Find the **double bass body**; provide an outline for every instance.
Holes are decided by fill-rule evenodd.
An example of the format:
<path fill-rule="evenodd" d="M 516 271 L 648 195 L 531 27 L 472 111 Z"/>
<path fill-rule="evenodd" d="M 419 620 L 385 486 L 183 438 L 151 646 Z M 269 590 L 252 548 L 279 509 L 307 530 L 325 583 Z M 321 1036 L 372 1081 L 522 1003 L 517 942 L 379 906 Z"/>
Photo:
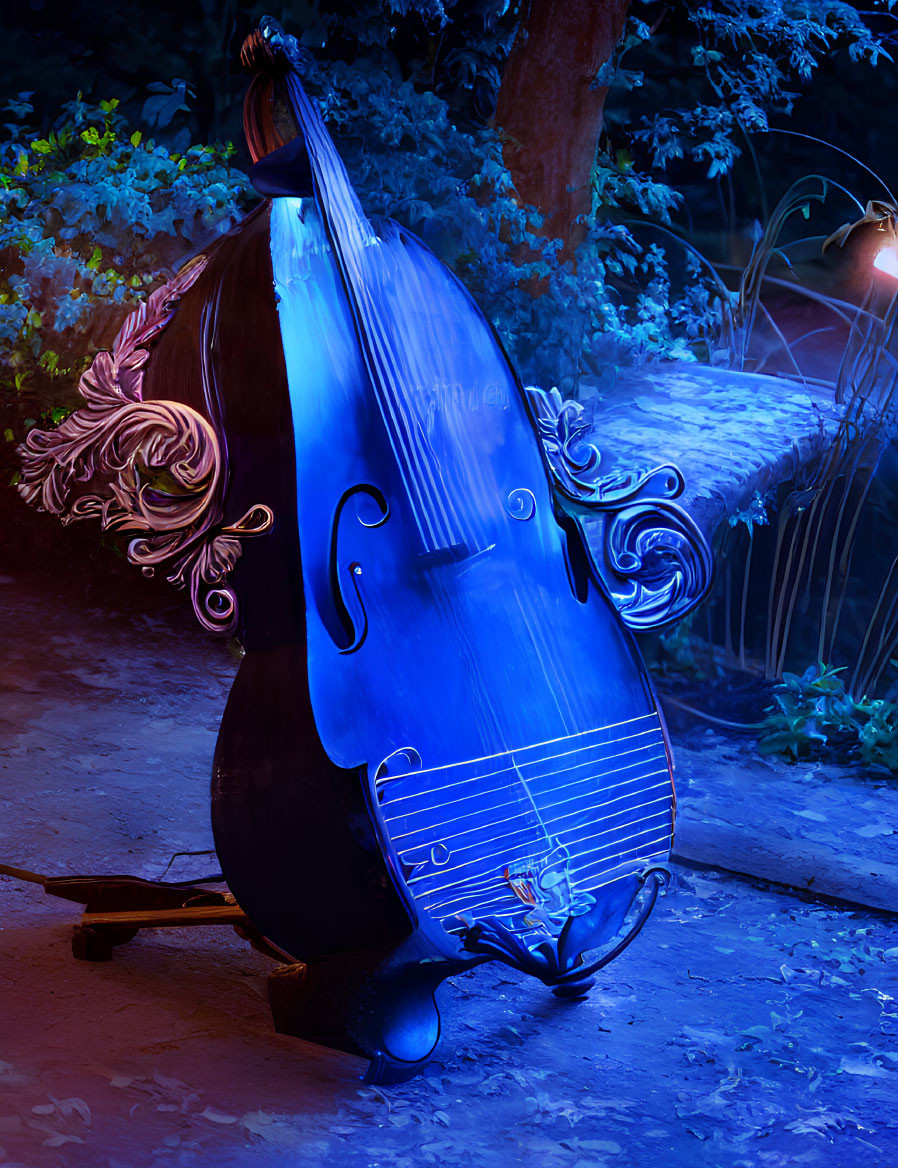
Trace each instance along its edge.
<path fill-rule="evenodd" d="M 22 495 L 67 519 L 95 517 L 108 529 L 132 534 L 128 557 L 189 590 L 204 627 L 239 632 L 245 653 L 222 719 L 213 770 L 212 819 L 223 874 L 263 945 L 284 959 L 269 984 L 275 1024 L 287 1032 L 369 1056 L 374 1079 L 400 1078 L 414 1071 L 439 1040 L 435 988 L 452 971 L 493 958 L 538 977 L 561 996 L 582 996 L 593 974 L 636 936 L 655 901 L 673 830 L 673 784 L 664 728 L 630 629 L 654 627 L 689 611 L 708 589 L 711 553 L 694 524 L 672 501 L 683 485 L 674 468 L 602 478 L 577 404 L 521 385 L 495 334 L 459 281 L 409 231 L 365 216 L 321 117 L 301 86 L 302 56 L 295 41 L 267 16 L 243 48 L 255 73 L 244 111 L 255 185 L 268 199 L 138 307 L 80 382 L 85 405 L 53 431 L 33 431 L 23 447 Z M 585 504 L 598 516 L 598 539 L 587 542 L 576 515 Z"/>
<path fill-rule="evenodd" d="M 269 154 L 264 180 L 276 192 L 268 209 L 271 269 L 283 364 L 271 374 L 290 402 L 289 452 L 272 542 L 290 565 L 293 593 L 267 603 L 249 552 L 243 565 L 248 625 L 259 621 L 266 635 L 247 634 L 247 650 L 222 723 L 212 787 L 216 843 L 228 883 L 258 929 L 296 962 L 271 980 L 275 1021 L 285 1030 L 367 1054 L 379 1078 L 405 1075 L 430 1053 L 440 1034 L 433 990 L 452 971 L 495 955 L 527 969 L 531 955 L 552 952 L 559 983 L 580 965 L 579 950 L 604 944 L 620 930 L 645 870 L 668 856 L 673 824 L 673 789 L 664 732 L 637 649 L 594 570 L 578 527 L 561 521 L 525 395 L 493 331 L 455 278 L 415 238 L 390 221 L 371 223 L 362 213 L 319 117 L 302 92 L 287 37 L 265 21 L 253 49 L 277 63 L 309 159 L 292 145 Z M 278 634 L 277 604 L 302 612 Z M 267 458 L 260 442 L 243 460 Z"/>

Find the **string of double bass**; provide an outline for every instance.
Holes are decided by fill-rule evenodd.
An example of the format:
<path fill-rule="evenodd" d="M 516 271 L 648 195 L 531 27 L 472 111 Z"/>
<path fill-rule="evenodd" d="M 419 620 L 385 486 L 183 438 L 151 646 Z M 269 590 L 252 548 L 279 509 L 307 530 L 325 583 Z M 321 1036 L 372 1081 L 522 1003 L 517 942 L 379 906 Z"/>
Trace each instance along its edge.
<path fill-rule="evenodd" d="M 656 783 L 635 793 L 631 793 L 603 803 L 575 810 L 563 816 L 552 817 L 552 828 L 556 831 L 567 831 L 559 826 L 563 820 L 590 813 L 590 826 L 660 802 L 669 803 L 669 798 L 660 795 L 644 803 L 619 809 L 605 816 L 594 817 L 591 812 L 603 809 L 617 802 L 637 796 L 668 787 L 668 783 Z M 483 830 L 475 827 L 453 836 L 452 854 L 457 855 L 462 852 L 469 850 L 475 845 L 458 846 L 459 842 L 467 835 Z M 412 854 L 423 845 L 418 844 L 397 852 L 402 859 Z M 584 838 L 599 838 L 610 831 L 621 830 L 628 824 L 614 827 Z M 491 826 L 498 826 L 502 823 L 509 823 L 521 817 L 525 813 L 520 813 L 503 821 L 492 822 Z M 514 838 L 516 833 L 512 832 L 480 842 L 493 842 L 499 839 Z M 657 771 L 639 777 L 650 778 L 667 772 Z M 539 809 L 542 813 L 552 808 L 541 805 Z M 669 817 L 669 813 L 665 807 L 663 813 Z M 663 814 L 660 811 L 652 814 Z M 575 842 L 585 842 L 581 839 Z"/>
<path fill-rule="evenodd" d="M 427 774 L 435 774 L 511 756 L 518 756 L 559 743 L 568 743 L 647 719 L 652 719 L 656 724 L 648 730 L 611 738 L 604 742 L 575 747 L 568 751 L 557 751 L 531 762 L 522 762 L 517 765 L 527 766 L 557 759 L 584 749 L 590 749 L 597 746 L 615 745 L 646 733 L 661 731 L 657 713 L 653 711 L 620 722 L 593 728 L 526 746 L 507 748 L 492 754 L 428 768 Z M 393 784 L 403 779 L 416 776 L 422 773 L 413 771 L 386 777 L 378 781 L 379 785 L 385 783 Z M 445 788 L 428 788 L 428 792 L 437 789 L 450 789 L 454 784 L 450 784 Z M 488 776 L 473 776 L 471 781 Z M 414 796 L 400 796 L 396 799 L 408 798 Z"/>
<path fill-rule="evenodd" d="M 436 787 L 432 786 L 404 795 L 388 796 L 384 809 L 386 822 L 391 823 L 440 810 L 474 800 L 482 800 L 484 792 L 474 788 L 455 799 L 415 809 L 401 808 L 396 816 L 385 813 L 395 809 L 396 804 L 412 799 L 427 800 L 434 794 L 444 791 L 454 792 L 463 785 L 480 784 L 513 772 L 519 773 L 522 769 L 561 759 L 577 753 L 597 750 L 649 735 L 655 735 L 653 739 L 629 750 L 607 756 L 603 759 L 584 759 L 561 769 L 522 779 L 533 786 L 548 778 L 565 773 L 578 767 L 603 763 L 648 749 L 663 747 L 663 735 L 659 725 L 647 730 L 624 736 L 607 743 L 595 743 L 583 745 L 530 762 L 512 762 L 508 765 L 482 775 L 475 775 Z M 640 760 L 635 760 L 629 764 L 591 775 L 543 792 L 542 794 L 554 793 L 577 783 L 587 782 L 629 769 Z M 381 780 L 379 785 L 383 790 L 383 784 L 397 785 L 402 780 L 413 776 L 400 775 Z M 520 750 L 511 750 L 494 757 L 510 757 L 524 753 Z M 471 766 L 483 759 L 451 765 L 452 769 Z M 450 767 L 428 769 L 428 775 Z"/>
<path fill-rule="evenodd" d="M 528 905 L 516 901 L 507 879 L 494 877 L 472 888 L 464 887 L 469 881 L 459 881 L 440 890 L 427 891 L 421 898 L 428 911 L 444 919 L 476 909 L 479 913 L 492 904 L 505 902 L 515 904 L 514 908 L 504 913 L 490 914 L 504 917 L 521 915 L 529 911 Z M 574 870 L 583 873 L 598 865 L 602 869 L 591 878 L 579 878 L 583 892 L 587 893 L 641 869 L 646 862 L 668 854 L 671 832 L 667 830 L 639 844 L 593 861 Z M 432 897 L 446 892 L 452 887 L 460 889 L 447 899 L 433 905 Z M 650 829 L 627 838 L 633 838 L 652 833 Z M 601 877 L 616 873 L 610 880 L 603 882 Z M 482 897 L 494 892 L 488 901 Z"/>
<path fill-rule="evenodd" d="M 305 139 L 325 222 L 359 323 L 360 340 L 372 375 L 371 381 L 397 457 L 397 462 L 421 538 L 428 550 L 439 550 L 466 543 L 463 527 L 451 497 L 441 490 L 432 453 L 415 440 L 411 406 L 394 388 L 404 380 L 395 367 L 404 363 L 401 354 L 383 331 L 379 312 L 374 308 L 369 287 L 372 275 L 377 277 L 382 289 L 383 250 L 360 205 L 345 170 L 316 108 L 309 100 L 297 78 L 291 72 L 286 81 Z M 362 265 L 358 257 L 367 250 L 369 262 Z"/>
<path fill-rule="evenodd" d="M 655 833 L 653 838 L 603 857 L 596 856 L 588 865 L 582 865 L 574 871 L 585 872 L 598 865 L 603 869 L 583 885 L 583 891 L 587 892 L 603 885 L 596 883 L 601 877 L 622 867 L 626 867 L 634 861 L 648 860 L 664 854 L 669 850 L 670 830 L 659 831 L 649 828 L 642 832 L 636 833 L 617 843 Z M 473 896 L 477 897 L 494 890 L 502 893 L 506 899 L 512 899 L 513 893 L 506 878 L 475 876 L 453 882 L 440 888 L 428 890 L 422 895 L 429 911 L 436 913 L 445 910 L 446 906 L 463 905 Z M 454 887 L 457 891 L 446 900 L 433 904 L 432 897 L 444 894 Z M 665 845 L 657 851 L 647 851 L 657 845 Z M 477 882 L 471 887 L 472 880 Z"/>
<path fill-rule="evenodd" d="M 641 783 L 638 790 L 618 794 L 597 804 L 589 803 L 560 816 L 552 816 L 551 812 L 575 800 L 566 799 L 547 804 L 540 802 L 537 809 L 541 822 L 567 846 L 583 843 L 587 839 L 597 839 L 613 833 L 618 841 L 623 831 L 642 822 L 649 822 L 662 817 L 669 823 L 669 797 L 661 795 L 649 800 L 643 798 L 652 791 L 669 790 L 669 774 L 664 757 L 665 766 L 649 771 L 645 771 L 646 758 L 630 766 L 643 764 L 639 774 L 606 790 L 620 791 L 621 786 Z M 481 853 L 471 861 L 466 861 L 430 875 L 431 879 L 488 858 L 482 855 L 483 847 L 495 842 L 520 839 L 520 829 L 483 838 L 483 819 L 453 837 L 453 856 L 458 857 L 475 850 Z M 522 819 L 526 821 L 531 815 L 531 808 L 525 804 L 524 809 L 502 820 L 491 820 L 490 827 L 497 827 Z M 621 817 L 660 803 L 661 807 L 640 819 L 620 823 Z M 574 831 L 563 827 L 564 820 L 581 818 L 589 814 L 589 823 Z M 458 819 L 438 824 L 427 823 L 423 829 L 431 837 L 443 826 L 458 826 Z M 591 829 L 610 820 L 618 820 L 613 826 L 586 836 L 582 836 L 582 828 Z M 402 848 L 398 855 L 404 858 L 419 850 L 422 844 Z M 664 781 L 645 786 L 646 780 L 664 775 Z M 479 836 L 474 844 L 464 844 L 465 836 Z M 616 804 L 622 804 L 609 814 L 596 815 Z M 499 805 L 503 807 L 520 806 L 520 801 Z M 598 776 L 588 776 L 577 784 L 593 780 Z M 497 808 L 481 808 L 482 813 Z M 425 877 L 411 878 L 416 883 Z M 642 797 L 644 802 L 632 802 Z"/>
<path fill-rule="evenodd" d="M 594 838 L 600 838 L 601 835 L 614 833 L 617 837 L 605 845 L 597 845 L 587 852 L 570 854 L 568 861 L 576 859 L 612 848 L 635 836 L 626 836 L 620 837 L 617 833 L 639 825 L 641 823 L 649 823 L 661 816 L 665 817 L 665 823 L 670 824 L 670 814 L 665 810 L 638 819 L 597 834 Z M 451 867 L 440 868 L 435 872 L 426 873 L 408 880 L 410 885 L 426 880 L 434 880 L 436 877 L 469 867 L 473 864 L 483 864 L 486 860 L 504 855 L 505 848 L 484 856 L 479 854 L 469 860 Z M 516 837 L 512 834 L 485 841 L 473 847 L 483 846 Z M 452 885 L 443 885 L 436 888 L 428 889 L 429 893 L 441 892 Z M 646 834 L 660 829 L 660 825 L 655 825 L 635 835 Z M 668 827 L 667 834 L 671 834 Z M 472 850 L 468 848 L 460 851 Z"/>
<path fill-rule="evenodd" d="M 427 891 L 426 895 L 430 897 L 441 894 L 449 889 L 461 886 L 465 886 L 465 893 L 478 891 L 477 882 L 486 880 L 488 887 L 496 886 L 496 882 L 494 877 L 475 876 L 463 877 L 452 882 L 437 889 L 431 889 Z M 618 838 L 608 844 L 590 850 L 588 854 L 594 856 L 599 852 L 607 850 L 631 837 L 623 837 L 623 840 Z M 654 814 L 635 821 L 627 825 L 621 825 L 620 830 L 625 830 L 629 826 L 636 826 L 642 822 L 651 822 L 652 819 L 658 818 L 658 814 Z M 508 888 L 507 881 L 504 880 L 497 883 L 503 887 Z M 472 880 L 475 884 L 475 887 L 469 889 L 467 886 L 471 884 Z M 460 893 L 457 893 L 453 900 L 457 899 Z M 669 823 L 669 814 L 665 821 Z M 650 831 L 655 829 L 647 829 L 646 835 Z M 579 857 L 575 856 L 571 859 Z"/>
<path fill-rule="evenodd" d="M 563 815 L 550 817 L 554 828 L 558 829 L 562 821 L 587 814 L 590 816 L 590 826 L 633 810 L 642 805 L 619 807 L 608 815 L 596 817 L 592 813 L 622 802 L 638 798 L 655 790 L 662 790 L 670 786 L 665 780 L 621 795 L 597 804 L 590 803 Z M 666 768 L 643 773 L 628 781 L 629 784 L 667 774 Z M 482 831 L 484 827 L 475 825 L 453 835 L 454 845 L 473 832 Z M 408 846 L 397 853 L 401 856 L 410 855 L 424 845 L 420 843 Z M 520 813 L 503 820 L 492 820 L 490 827 L 496 827 L 520 817 Z M 426 826 L 430 836 L 442 826 L 457 826 L 454 820 L 446 824 Z M 552 811 L 553 807 L 566 805 L 562 803 L 548 806 L 540 804 L 540 812 Z M 650 802 L 662 801 L 663 796 L 658 796 Z"/>
<path fill-rule="evenodd" d="M 478 803 L 476 811 L 463 812 L 437 824 L 428 822 L 419 828 L 392 836 L 394 841 L 405 838 L 419 831 L 434 830 L 440 827 L 454 825 L 461 819 L 487 812 L 500 811 L 514 805 L 514 801 L 487 806 L 481 802 L 484 792 L 477 791 L 467 794 L 460 799 L 411 811 L 403 812 L 401 816 L 394 819 L 387 818 L 387 823 L 398 822 L 399 818 L 406 820 L 412 816 L 424 815 L 476 799 Z M 656 757 L 636 759 L 620 767 L 587 775 L 579 779 L 571 780 L 547 791 L 540 792 L 541 796 L 569 790 L 575 787 L 617 774 L 621 774 L 645 762 L 666 761 L 666 754 L 662 753 Z M 658 744 L 653 742 L 627 752 L 617 757 L 657 748 Z M 544 804 L 540 798 L 540 805 L 548 809 L 573 801 L 577 797 L 567 800 L 559 800 L 550 804 Z M 640 776 L 631 779 L 619 781 L 616 786 L 624 786 L 638 780 Z M 586 760 L 565 769 L 570 770 L 590 764 L 591 760 Z M 486 792 L 486 794 L 501 793 L 508 788 L 500 788 Z M 492 774 L 495 775 L 509 773 L 513 768 Z M 597 790 L 596 794 L 604 793 L 604 790 Z M 552 775 L 565 773 L 559 770 Z M 531 783 L 537 780 L 522 780 Z M 666 773 L 666 767 L 662 773 Z"/>

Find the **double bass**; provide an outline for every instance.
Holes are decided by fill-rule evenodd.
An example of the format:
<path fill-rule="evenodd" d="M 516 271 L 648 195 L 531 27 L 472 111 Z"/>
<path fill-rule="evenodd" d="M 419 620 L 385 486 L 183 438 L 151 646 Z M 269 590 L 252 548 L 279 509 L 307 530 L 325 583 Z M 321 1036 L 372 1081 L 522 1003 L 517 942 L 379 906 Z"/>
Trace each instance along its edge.
<path fill-rule="evenodd" d="M 709 583 L 710 559 L 704 539 L 673 499 L 683 486 L 674 468 L 603 479 L 577 404 L 522 385 L 494 331 L 457 278 L 404 226 L 365 215 L 317 107 L 302 85 L 303 55 L 296 41 L 267 16 L 244 45 L 243 60 L 254 72 L 243 116 L 263 204 L 179 277 L 170 298 L 158 304 L 159 329 L 131 330 L 152 342 L 123 458 L 122 423 L 107 470 L 132 477 L 101 505 L 106 526 L 137 533 L 128 553 L 146 568 L 174 564 L 170 578 L 189 587 L 206 626 L 239 630 L 245 651 L 220 727 L 213 769 L 212 812 L 216 849 L 229 887 L 257 932 L 284 962 L 268 981 L 274 1020 L 279 1030 L 369 1057 L 371 1081 L 396 1081 L 416 1071 L 438 1043 L 440 1025 L 434 990 L 451 973 L 494 958 L 539 977 L 560 996 L 584 996 L 594 974 L 636 936 L 656 899 L 673 837 L 674 795 L 666 730 L 631 631 L 676 619 L 700 601 Z M 31 492 L 52 458 L 45 443 L 23 481 Z M 180 493 L 166 486 L 160 467 L 183 479 Z M 185 495 L 201 502 L 184 521 Z"/>

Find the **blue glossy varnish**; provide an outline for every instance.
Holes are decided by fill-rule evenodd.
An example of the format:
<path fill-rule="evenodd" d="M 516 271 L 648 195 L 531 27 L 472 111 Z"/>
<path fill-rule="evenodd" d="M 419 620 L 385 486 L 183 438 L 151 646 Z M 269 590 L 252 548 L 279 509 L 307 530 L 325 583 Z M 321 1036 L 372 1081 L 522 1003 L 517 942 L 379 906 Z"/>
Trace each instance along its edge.
<path fill-rule="evenodd" d="M 463 287 L 422 243 L 391 221 L 371 222 L 364 215 L 317 111 L 292 76 L 287 80 L 311 161 L 315 196 L 274 198 L 271 211 L 271 253 L 296 443 L 298 519 L 307 617 L 308 679 L 312 710 L 322 746 L 335 765 L 360 774 L 391 874 L 413 918 L 445 957 L 452 957 L 471 922 L 495 917 L 530 945 L 559 932 L 568 918 L 592 913 L 598 925 L 588 940 L 597 945 L 619 929 L 642 870 L 669 855 L 674 793 L 664 733 L 639 655 L 596 578 L 582 579 L 582 553 L 556 519 L 550 484 L 521 387 L 494 333 Z"/>

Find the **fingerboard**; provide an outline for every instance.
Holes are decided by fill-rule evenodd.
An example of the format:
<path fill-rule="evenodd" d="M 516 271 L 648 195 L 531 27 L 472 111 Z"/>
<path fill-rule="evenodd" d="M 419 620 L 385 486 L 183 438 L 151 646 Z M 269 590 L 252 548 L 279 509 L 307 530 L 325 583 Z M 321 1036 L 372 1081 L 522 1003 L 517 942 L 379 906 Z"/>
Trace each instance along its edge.
<path fill-rule="evenodd" d="M 344 166 L 316 106 L 306 94 L 297 76 L 291 72 L 286 78 L 289 94 L 309 155 L 316 200 L 345 285 L 360 344 L 381 417 L 386 428 L 425 553 L 460 558 L 476 550 L 471 532 L 446 484 L 413 396 L 428 376 L 429 355 L 417 346 L 413 352 L 400 341 L 413 330 L 403 330 L 401 315 L 417 311 L 410 292 L 402 287 L 404 261 L 401 237 L 395 232 L 388 241 L 381 238 L 362 210 Z"/>

